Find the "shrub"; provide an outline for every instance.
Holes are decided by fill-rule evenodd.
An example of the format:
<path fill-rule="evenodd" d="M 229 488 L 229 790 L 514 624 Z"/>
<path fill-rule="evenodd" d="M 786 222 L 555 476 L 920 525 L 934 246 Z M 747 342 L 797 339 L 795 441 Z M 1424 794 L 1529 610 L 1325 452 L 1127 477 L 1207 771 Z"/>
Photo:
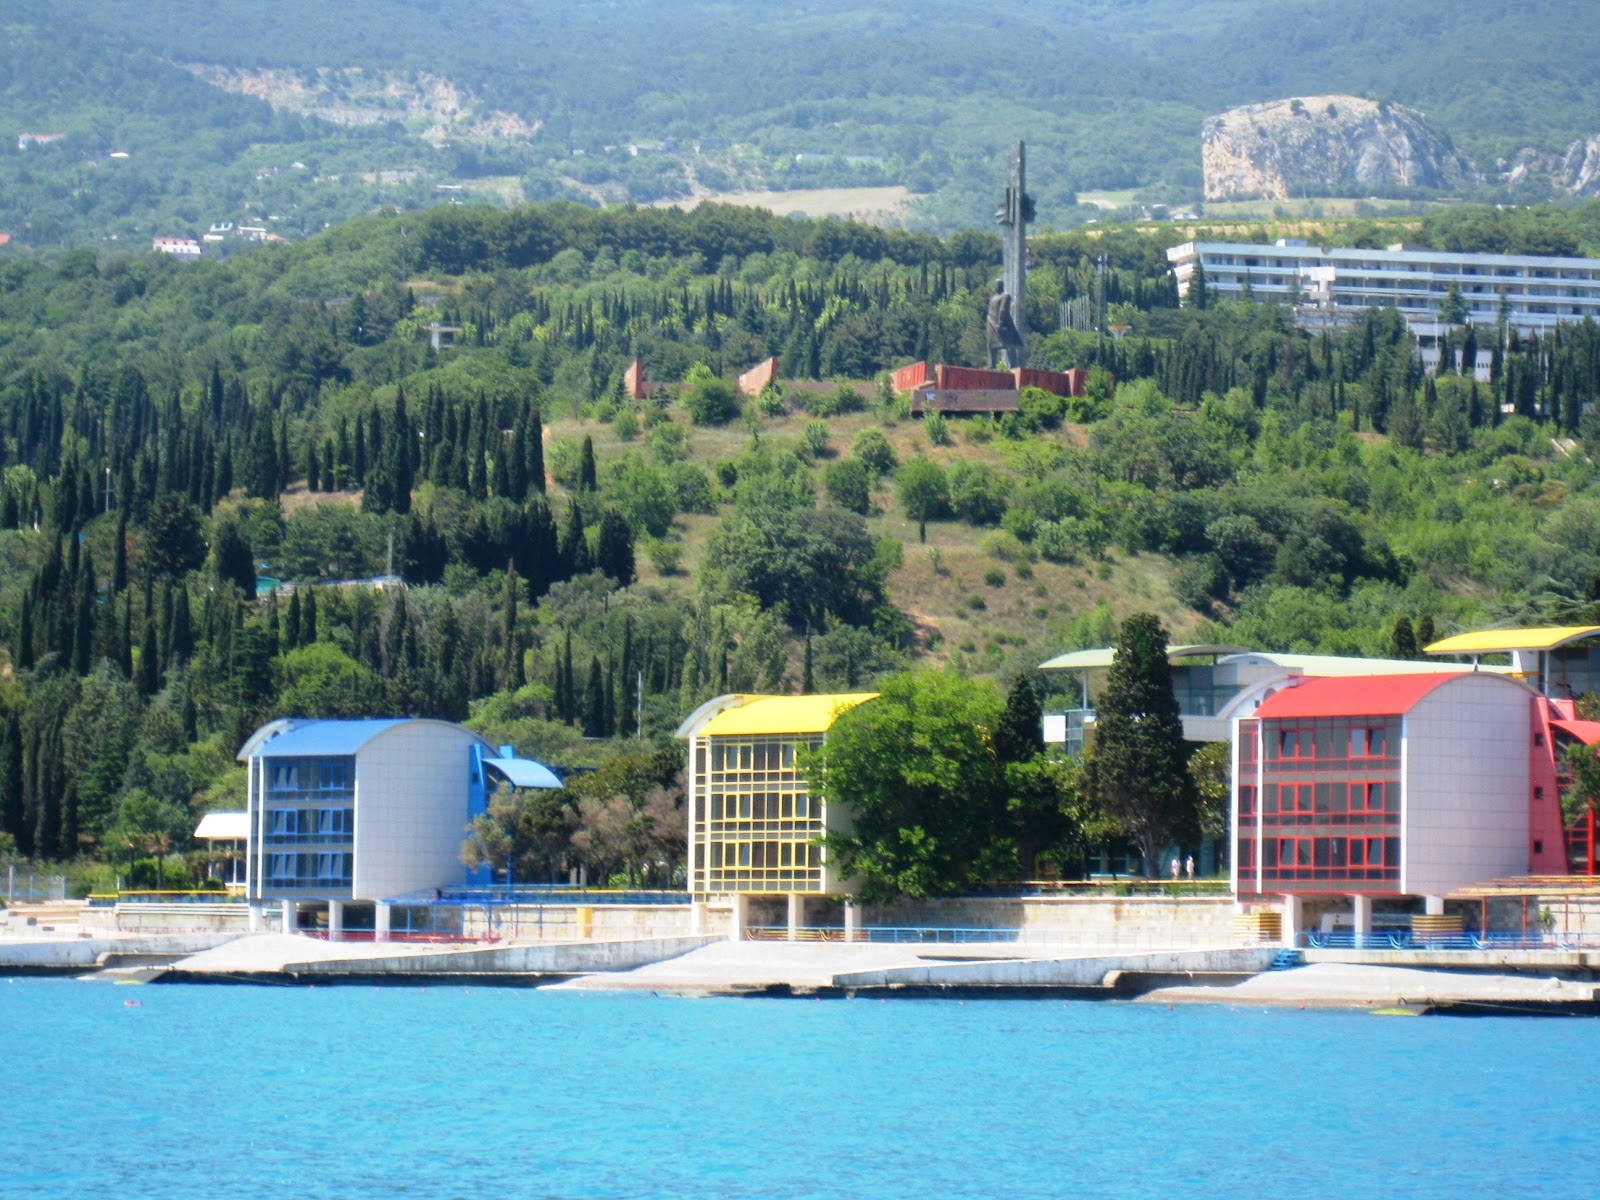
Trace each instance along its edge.
<path fill-rule="evenodd" d="M 982 464 L 958 463 L 950 469 L 947 476 L 951 506 L 962 519 L 973 525 L 991 525 L 999 523 L 1006 510 L 1007 496 L 1007 481 Z"/>
<path fill-rule="evenodd" d="M 841 384 L 830 393 L 807 393 L 801 401 L 801 406 L 811 415 L 819 417 L 830 417 L 864 410 L 865 404 L 863 397 L 852 387 L 846 384 Z"/>
<path fill-rule="evenodd" d="M 676 575 L 680 568 L 682 549 L 681 543 L 664 539 L 648 539 L 645 547 L 647 556 L 658 573 L 664 576 Z"/>
<path fill-rule="evenodd" d="M 985 572 L 984 581 L 990 588 L 999 588 L 1005 585 L 1007 578 L 1005 572 L 998 568 L 991 568 Z"/>
<path fill-rule="evenodd" d="M 680 396 L 680 403 L 697 425 L 723 425 L 736 418 L 740 412 L 733 384 L 716 376 L 703 364 L 696 364 L 689 372 L 684 389 Z"/>
<path fill-rule="evenodd" d="M 878 429 L 868 429 L 857 435 L 853 445 L 853 454 L 875 472 L 879 477 L 891 473 L 898 465 L 898 461 L 893 449 L 885 435 Z"/>
<path fill-rule="evenodd" d="M 1026 558 L 1028 550 L 1016 536 L 1003 530 L 996 530 L 983 536 L 979 542 L 980 548 L 986 553 L 1005 562 L 1017 562 Z"/>
<path fill-rule="evenodd" d="M 814 420 L 806 422 L 801 433 L 801 449 L 803 454 L 810 458 L 814 459 L 828 456 L 830 451 L 829 429 L 825 421 Z"/>
<path fill-rule="evenodd" d="M 1038 388 L 1030 387 L 1023 389 L 1019 396 L 1019 411 L 1021 423 L 1032 432 L 1042 432 L 1058 428 L 1062 421 L 1066 406 L 1063 398 Z"/>
<path fill-rule="evenodd" d="M 968 597 L 967 604 L 969 608 L 974 611 L 984 611 L 988 608 L 986 600 L 982 595 L 974 594 Z"/>
<path fill-rule="evenodd" d="M 618 439 L 624 441 L 631 441 L 637 437 L 639 425 L 637 410 L 631 406 L 620 409 L 616 414 L 615 421 L 615 429 Z"/>
<path fill-rule="evenodd" d="M 936 411 L 929 411 L 923 418 L 924 429 L 933 445 L 940 446 L 947 446 L 953 443 L 947 419 L 940 413 Z"/>
<path fill-rule="evenodd" d="M 659 463 L 668 464 L 682 461 L 687 455 L 688 433 L 682 426 L 669 420 L 665 420 L 651 429 L 648 440 L 651 453 Z"/>
<path fill-rule="evenodd" d="M 786 399 L 781 385 L 774 381 L 765 387 L 755 401 L 755 407 L 762 415 L 773 417 L 783 416 L 787 411 Z"/>

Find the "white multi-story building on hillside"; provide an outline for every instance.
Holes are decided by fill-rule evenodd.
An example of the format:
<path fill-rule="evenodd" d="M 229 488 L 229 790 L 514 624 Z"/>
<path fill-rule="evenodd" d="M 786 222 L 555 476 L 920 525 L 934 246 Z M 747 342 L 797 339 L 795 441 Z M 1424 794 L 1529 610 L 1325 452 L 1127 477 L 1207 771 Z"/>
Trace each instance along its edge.
<path fill-rule="evenodd" d="M 1289 302 L 1296 307 L 1297 320 L 1304 325 L 1337 324 L 1341 313 L 1350 318 L 1371 307 L 1395 307 L 1421 337 L 1434 336 L 1441 328 L 1439 310 L 1453 284 L 1459 291 L 1469 321 L 1481 327 L 1495 325 L 1503 312 L 1509 326 L 1522 335 L 1550 332 L 1555 326 L 1600 316 L 1600 259 L 1459 253 L 1392 246 L 1386 250 L 1347 248 L 1324 249 L 1309 245 L 1302 239 L 1281 239 L 1273 245 L 1190 241 L 1167 250 L 1182 298 L 1187 299 L 1197 265 L 1202 267 L 1210 294 L 1237 300 L 1248 292 L 1257 299 Z"/>

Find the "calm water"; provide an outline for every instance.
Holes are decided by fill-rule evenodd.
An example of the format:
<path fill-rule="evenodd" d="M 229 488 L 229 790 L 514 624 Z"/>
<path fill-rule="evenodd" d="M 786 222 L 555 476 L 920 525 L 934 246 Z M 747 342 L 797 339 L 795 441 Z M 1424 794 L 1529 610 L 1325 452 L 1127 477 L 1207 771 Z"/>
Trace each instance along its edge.
<path fill-rule="evenodd" d="M 1385 1019 L 1363 1014 L 1038 1001 L 808 1001 L 689 999 L 452 987 L 416 989 L 123 986 L 66 980 L 0 980 L 0 1036 L 6 1088 L 0 1107 L 0 1198 L 362 1197 L 954 1197 L 959 1196 L 1582 1197 L 1600 1194 L 1589 1085 L 1600 1050 L 1600 1021 L 1544 1019 Z"/>

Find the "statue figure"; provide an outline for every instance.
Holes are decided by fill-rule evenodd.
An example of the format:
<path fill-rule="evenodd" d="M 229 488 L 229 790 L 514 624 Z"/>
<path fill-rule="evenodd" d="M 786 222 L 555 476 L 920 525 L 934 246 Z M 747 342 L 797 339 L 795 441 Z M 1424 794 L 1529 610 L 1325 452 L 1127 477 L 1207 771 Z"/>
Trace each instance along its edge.
<path fill-rule="evenodd" d="M 988 342 L 991 367 L 995 364 L 997 348 L 1004 348 L 1009 367 L 1018 368 L 1026 365 L 1026 341 L 1028 329 L 1026 306 L 1026 227 L 1034 218 L 1034 202 L 1025 190 L 1025 145 L 1019 141 L 1015 145 L 1009 164 L 1007 184 L 995 218 L 1001 228 L 1003 252 L 1003 279 L 990 303 L 988 314 Z M 1004 304 L 999 307 L 1002 291 Z"/>
<path fill-rule="evenodd" d="M 994 291 L 988 303 L 986 323 L 986 341 L 990 369 L 997 369 L 1001 352 L 1005 352 L 1007 365 L 1013 367 L 1021 365 L 1022 336 L 1013 317 L 1011 295 L 1005 291 L 1004 280 L 996 281 Z"/>

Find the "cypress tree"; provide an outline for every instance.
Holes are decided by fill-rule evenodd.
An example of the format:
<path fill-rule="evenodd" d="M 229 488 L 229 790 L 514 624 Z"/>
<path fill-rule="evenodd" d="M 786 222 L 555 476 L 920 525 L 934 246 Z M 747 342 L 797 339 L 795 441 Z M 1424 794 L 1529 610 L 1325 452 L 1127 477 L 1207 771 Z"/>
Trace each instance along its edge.
<path fill-rule="evenodd" d="M 1042 734 L 1042 706 L 1029 675 L 1021 674 L 1008 691 L 1006 707 L 995 733 L 994 748 L 999 759 L 1006 763 L 1019 763 L 1029 761 L 1044 749 Z"/>
<path fill-rule="evenodd" d="M 1096 708 L 1096 729 L 1093 747 L 1085 763 L 1085 783 L 1111 822 L 1140 848 L 1148 875 L 1160 873 L 1160 857 L 1174 839 L 1193 832 L 1197 822 L 1197 795 L 1187 767 L 1188 754 L 1172 684 L 1167 632 L 1155 615 L 1142 613 L 1128 617 L 1121 625 L 1112 663 Z"/>
<path fill-rule="evenodd" d="M 605 737 L 605 699 L 602 672 L 598 657 L 592 655 L 587 684 L 584 693 L 582 715 L 582 731 L 585 737 L 596 738 Z"/>

